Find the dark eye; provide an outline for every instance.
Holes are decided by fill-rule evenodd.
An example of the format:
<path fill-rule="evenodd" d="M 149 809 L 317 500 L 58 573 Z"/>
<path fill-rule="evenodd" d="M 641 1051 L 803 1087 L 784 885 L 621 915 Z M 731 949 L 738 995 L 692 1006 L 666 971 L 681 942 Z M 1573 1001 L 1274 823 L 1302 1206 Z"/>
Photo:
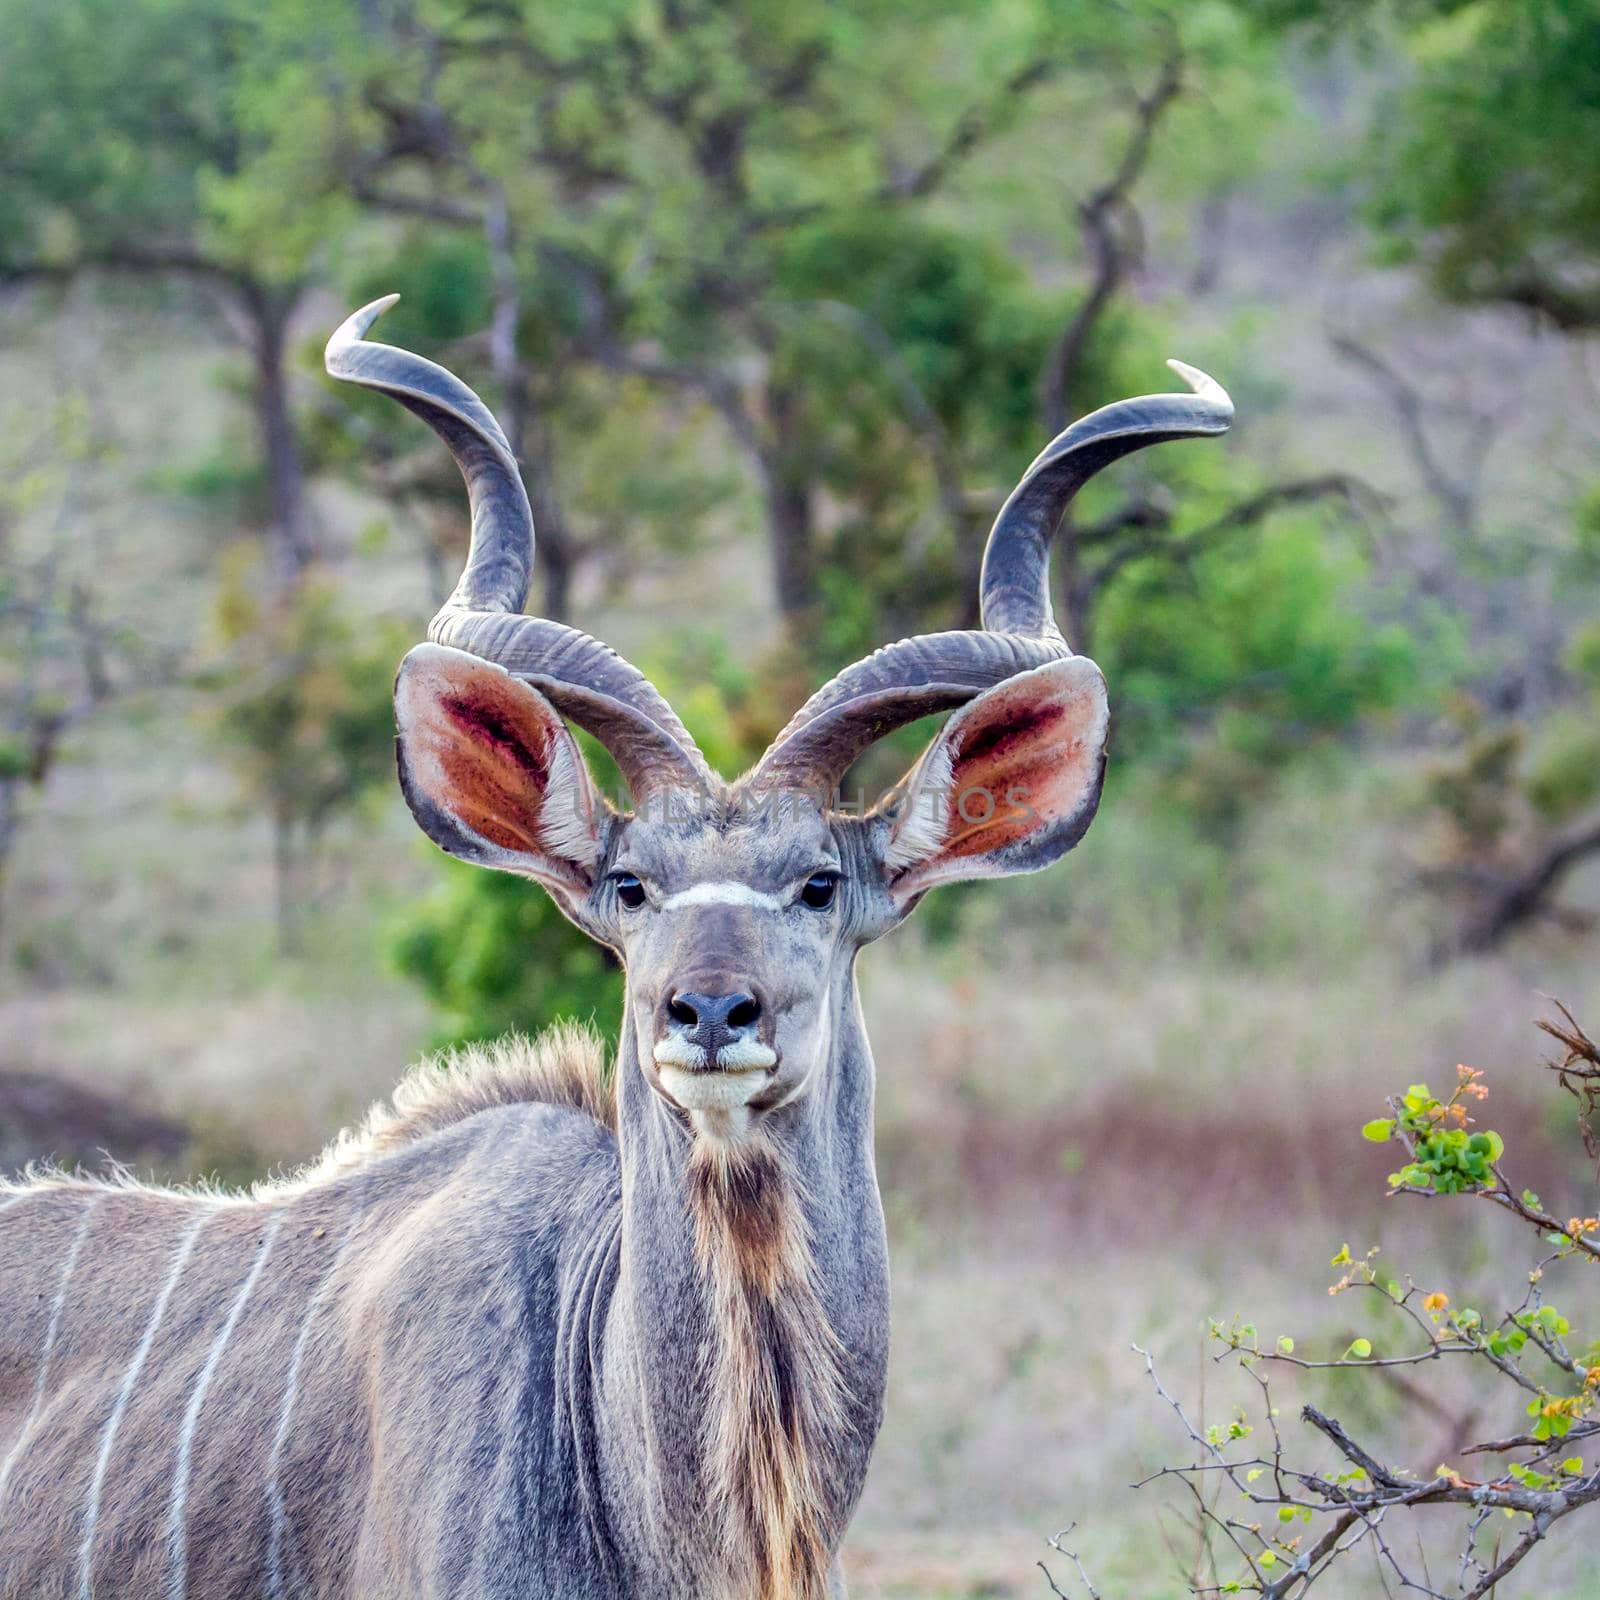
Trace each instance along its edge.
<path fill-rule="evenodd" d="M 622 873 L 614 876 L 612 880 L 616 887 L 618 897 L 623 907 L 631 910 L 641 908 L 646 902 L 646 892 L 639 878 L 631 874 Z"/>
<path fill-rule="evenodd" d="M 839 877 L 837 873 L 823 872 L 814 875 L 807 880 L 800 893 L 800 900 L 807 907 L 816 910 L 825 910 L 831 907 L 835 898 Z"/>

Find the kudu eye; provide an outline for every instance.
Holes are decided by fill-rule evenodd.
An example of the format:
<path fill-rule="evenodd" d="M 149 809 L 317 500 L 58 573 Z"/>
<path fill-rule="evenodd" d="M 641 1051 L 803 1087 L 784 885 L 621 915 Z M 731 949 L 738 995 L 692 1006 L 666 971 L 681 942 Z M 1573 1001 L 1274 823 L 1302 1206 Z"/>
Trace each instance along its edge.
<path fill-rule="evenodd" d="M 815 910 L 828 910 L 834 903 L 839 877 L 836 873 L 825 872 L 812 875 L 802 887 L 800 898 L 803 905 Z"/>
<path fill-rule="evenodd" d="M 645 904 L 647 896 L 643 885 L 639 878 L 631 874 L 623 873 L 614 876 L 612 881 L 615 885 L 619 900 L 624 908 L 632 910 L 641 908 Z"/>

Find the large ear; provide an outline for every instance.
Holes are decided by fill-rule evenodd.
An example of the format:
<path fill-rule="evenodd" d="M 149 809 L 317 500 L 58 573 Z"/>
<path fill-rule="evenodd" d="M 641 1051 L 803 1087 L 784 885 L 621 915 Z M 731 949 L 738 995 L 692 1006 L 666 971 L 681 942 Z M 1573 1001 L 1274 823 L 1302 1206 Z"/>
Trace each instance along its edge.
<path fill-rule="evenodd" d="M 400 783 L 418 825 L 446 852 L 472 862 L 532 877 L 553 890 L 582 894 L 591 886 L 599 855 L 599 801 L 581 754 L 558 713 L 542 695 L 494 664 L 452 648 L 425 643 L 412 649 L 400 665 L 395 692 Z"/>
<path fill-rule="evenodd" d="M 1087 657 L 1070 657 L 1015 675 L 974 699 L 953 716 L 900 786 L 886 858 L 893 898 L 902 906 L 938 883 L 1033 871 L 1052 863 L 1081 839 L 1097 809 L 1104 771 L 1108 710 L 1104 677 Z"/>

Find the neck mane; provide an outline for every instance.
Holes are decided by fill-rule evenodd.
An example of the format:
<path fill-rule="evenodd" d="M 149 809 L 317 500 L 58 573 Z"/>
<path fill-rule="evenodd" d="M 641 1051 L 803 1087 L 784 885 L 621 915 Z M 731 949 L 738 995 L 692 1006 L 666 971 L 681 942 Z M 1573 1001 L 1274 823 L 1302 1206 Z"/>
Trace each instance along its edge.
<path fill-rule="evenodd" d="M 691 1133 L 646 1085 L 626 1026 L 616 1077 L 624 1196 L 620 1298 L 632 1308 L 651 1419 L 663 1429 L 661 1407 L 677 1411 L 698 1456 L 698 1516 L 720 1531 L 719 1561 L 738 1600 L 825 1600 L 836 1549 L 859 1493 L 881 1412 L 887 1346 L 887 1253 L 871 1154 L 871 1069 L 850 970 L 835 987 L 831 1050 L 809 1092 L 793 1105 L 767 1114 L 739 1141 L 713 1142 Z"/>

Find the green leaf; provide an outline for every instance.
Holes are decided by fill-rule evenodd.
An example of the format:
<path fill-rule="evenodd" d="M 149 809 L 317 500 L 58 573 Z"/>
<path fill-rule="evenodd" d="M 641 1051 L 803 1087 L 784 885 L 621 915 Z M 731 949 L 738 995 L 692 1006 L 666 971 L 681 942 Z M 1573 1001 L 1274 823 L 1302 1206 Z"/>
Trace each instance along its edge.
<path fill-rule="evenodd" d="M 1281 1506 L 1278 1510 L 1277 1516 L 1280 1523 L 1287 1523 L 1295 1520 L 1296 1514 L 1295 1508 L 1288 1506 Z"/>
<path fill-rule="evenodd" d="M 1369 1340 L 1363 1337 L 1358 1337 L 1351 1342 L 1342 1359 L 1351 1359 L 1366 1360 L 1372 1356 L 1372 1346 Z"/>
<path fill-rule="evenodd" d="M 1291 1336 L 1285 1335 L 1278 1338 L 1277 1347 L 1280 1353 L 1284 1355 L 1291 1355 L 1295 1348 L 1295 1341 Z"/>
<path fill-rule="evenodd" d="M 1372 1142 L 1385 1142 L 1390 1139 L 1396 1126 L 1395 1120 L 1391 1118 L 1373 1119 L 1362 1126 L 1362 1137 Z"/>

